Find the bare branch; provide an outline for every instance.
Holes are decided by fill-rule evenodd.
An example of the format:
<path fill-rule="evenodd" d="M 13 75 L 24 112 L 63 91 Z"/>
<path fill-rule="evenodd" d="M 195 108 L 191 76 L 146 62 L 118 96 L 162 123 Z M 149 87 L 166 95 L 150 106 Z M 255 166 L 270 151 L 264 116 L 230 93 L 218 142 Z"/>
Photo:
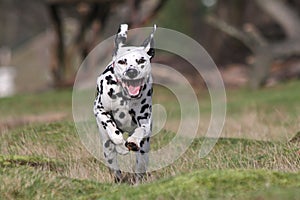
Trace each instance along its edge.
<path fill-rule="evenodd" d="M 270 15 L 274 20 L 276 20 L 284 30 L 288 37 L 292 38 L 296 38 L 299 37 L 300 33 L 300 19 L 296 12 L 294 10 L 281 0 L 255 0 L 256 4 L 264 11 Z"/>
<path fill-rule="evenodd" d="M 257 44 L 252 42 L 252 40 L 247 35 L 246 33 L 230 25 L 224 21 L 213 16 L 209 15 L 210 16 L 205 17 L 205 21 L 209 24 L 227 34 L 232 37 L 237 39 L 244 43 L 247 47 L 253 51 L 255 51 Z"/>
<path fill-rule="evenodd" d="M 269 75 L 270 69 L 273 61 L 277 59 L 285 59 L 288 57 L 295 55 L 300 55 L 300 17 L 296 14 L 292 8 L 291 8 L 281 0 L 255 0 L 257 4 L 261 9 L 269 14 L 274 19 L 275 19 L 284 30 L 287 36 L 287 38 L 282 41 L 278 42 L 268 42 L 256 28 L 251 24 L 245 24 L 242 31 L 218 18 L 211 16 L 206 17 L 205 21 L 209 24 L 223 32 L 241 41 L 251 50 L 255 57 L 255 61 L 251 64 L 250 78 L 249 83 L 252 88 L 257 88 L 264 85 Z"/>
<path fill-rule="evenodd" d="M 286 40 L 282 42 L 278 43 L 277 43 L 270 45 L 270 49 L 272 49 L 272 52 L 275 58 L 286 58 L 295 55 L 300 55 L 300 39 L 295 39 L 291 40 Z"/>
<path fill-rule="evenodd" d="M 259 46 L 266 46 L 268 44 L 267 40 L 263 37 L 259 30 L 252 24 L 246 23 L 243 27 L 244 30 L 251 39 L 252 41 L 257 42 L 255 43 Z"/>

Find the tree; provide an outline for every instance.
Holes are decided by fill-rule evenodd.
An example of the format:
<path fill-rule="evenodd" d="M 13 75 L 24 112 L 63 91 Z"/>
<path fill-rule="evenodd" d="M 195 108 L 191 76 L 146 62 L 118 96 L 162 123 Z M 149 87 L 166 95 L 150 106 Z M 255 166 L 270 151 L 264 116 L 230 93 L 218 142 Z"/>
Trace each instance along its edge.
<path fill-rule="evenodd" d="M 285 59 L 292 56 L 300 56 L 300 18 L 297 13 L 286 1 L 280 0 L 254 0 L 255 4 L 259 7 L 259 9 L 269 15 L 282 29 L 285 34 L 284 39 L 279 41 L 270 41 L 258 30 L 254 24 L 249 23 L 245 23 L 242 30 L 214 16 L 210 15 L 206 17 L 206 22 L 214 27 L 231 36 L 239 40 L 247 47 L 251 50 L 255 58 L 254 62 L 252 63 L 250 75 L 250 86 L 253 88 L 257 88 L 264 85 L 269 74 L 271 64 L 278 59 Z"/>
<path fill-rule="evenodd" d="M 93 47 L 97 41 L 97 38 L 102 34 L 107 22 L 112 15 L 115 15 L 114 10 L 126 10 L 126 12 L 117 13 L 121 15 L 122 21 L 128 23 L 133 28 L 144 25 L 152 19 L 161 9 L 167 0 L 156 0 L 152 1 L 140 0 L 67 0 L 47 0 L 46 5 L 53 23 L 56 36 L 56 47 L 53 54 L 53 60 L 51 68 L 52 75 L 56 86 L 67 86 L 73 84 L 74 74 L 67 78 L 67 71 L 71 69 L 71 64 L 67 62 L 69 57 L 68 52 L 73 53 L 78 51 L 81 56 L 82 60 Z M 64 35 L 63 17 L 70 15 L 76 18 L 77 22 L 79 23 L 79 27 L 74 36 L 71 43 L 67 47 Z M 89 30 L 93 30 L 93 34 L 88 36 L 87 35 Z"/>

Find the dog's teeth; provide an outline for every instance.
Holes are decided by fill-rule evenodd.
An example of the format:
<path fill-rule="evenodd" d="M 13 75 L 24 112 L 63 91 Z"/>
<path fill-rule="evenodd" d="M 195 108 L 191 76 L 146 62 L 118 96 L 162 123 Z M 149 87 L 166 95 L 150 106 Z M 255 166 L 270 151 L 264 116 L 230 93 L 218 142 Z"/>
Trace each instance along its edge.
<path fill-rule="evenodd" d="M 130 80 L 124 79 L 122 80 L 123 84 L 127 87 L 131 86 L 135 87 L 143 85 L 145 80 L 142 78 L 140 79 L 134 80 Z"/>

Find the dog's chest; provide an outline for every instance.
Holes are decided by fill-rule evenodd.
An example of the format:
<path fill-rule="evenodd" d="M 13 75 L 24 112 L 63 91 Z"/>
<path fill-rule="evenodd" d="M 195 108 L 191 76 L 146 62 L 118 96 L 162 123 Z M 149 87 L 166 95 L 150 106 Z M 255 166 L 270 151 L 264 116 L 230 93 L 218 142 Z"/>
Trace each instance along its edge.
<path fill-rule="evenodd" d="M 137 127 L 136 118 L 134 111 L 134 109 L 129 107 L 130 106 L 121 106 L 123 107 L 116 108 L 116 109 L 112 111 L 112 115 L 116 124 L 117 124 L 118 128 L 119 128 L 122 130 L 130 133 L 131 132 Z"/>

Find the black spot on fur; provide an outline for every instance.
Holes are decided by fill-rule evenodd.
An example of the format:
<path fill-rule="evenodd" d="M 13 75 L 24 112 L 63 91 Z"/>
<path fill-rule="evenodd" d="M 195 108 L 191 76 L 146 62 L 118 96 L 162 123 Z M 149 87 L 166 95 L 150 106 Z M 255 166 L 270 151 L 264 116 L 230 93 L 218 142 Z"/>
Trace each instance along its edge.
<path fill-rule="evenodd" d="M 130 111 L 129 109 L 129 114 L 130 114 L 132 118 L 132 122 L 131 123 L 132 125 L 136 125 L 137 123 L 136 119 L 135 118 L 135 112 L 132 108 Z"/>
<path fill-rule="evenodd" d="M 99 94 L 99 88 L 97 84 L 95 97 L 97 97 Z M 94 101 L 94 103 L 95 103 L 95 102 Z"/>
<path fill-rule="evenodd" d="M 146 140 L 148 143 L 150 141 L 150 137 L 147 137 Z"/>
<path fill-rule="evenodd" d="M 107 80 L 107 84 L 110 85 L 115 85 L 118 83 L 114 80 L 112 79 L 114 78 L 110 75 L 109 75 L 104 78 Z"/>
<path fill-rule="evenodd" d="M 103 94 L 103 80 L 100 81 L 100 86 L 99 93 L 102 94 Z"/>
<path fill-rule="evenodd" d="M 111 87 L 108 93 L 109 97 L 113 99 L 116 99 L 116 94 L 115 96 L 114 91 Z"/>
<path fill-rule="evenodd" d="M 155 52 L 154 48 L 150 48 L 148 52 L 146 53 L 150 56 L 151 56 L 150 60 L 154 57 L 155 53 Z"/>
<path fill-rule="evenodd" d="M 146 98 L 142 100 L 141 103 L 142 104 L 144 104 L 146 102 Z"/>
<path fill-rule="evenodd" d="M 131 116 L 135 116 L 135 112 L 132 108 L 130 111 L 129 109 L 129 113 Z"/>
<path fill-rule="evenodd" d="M 119 118 L 123 119 L 125 117 L 125 113 L 123 112 L 122 111 L 119 115 Z"/>
<path fill-rule="evenodd" d="M 112 164 L 113 160 L 112 159 L 108 159 L 108 163 L 111 164 Z"/>
<path fill-rule="evenodd" d="M 121 126 L 122 124 L 119 120 L 115 119 L 113 114 L 114 112 L 114 114 L 118 112 L 119 109 L 116 109 L 116 110 L 112 112 L 111 116 L 112 120 L 110 120 L 114 122 L 113 125 L 116 124 L 117 127 Z"/>
<path fill-rule="evenodd" d="M 117 130 L 114 132 L 118 135 L 121 133 L 119 132 L 121 131 Z"/>
<path fill-rule="evenodd" d="M 153 92 L 153 88 L 152 88 L 148 90 L 147 95 L 147 96 L 151 96 Z"/>
<path fill-rule="evenodd" d="M 144 145 L 144 141 L 143 139 L 140 143 L 140 147 L 142 147 Z"/>
<path fill-rule="evenodd" d="M 106 149 L 107 148 L 109 147 L 111 142 L 109 141 L 111 140 L 107 140 L 104 145 Z"/>
<path fill-rule="evenodd" d="M 118 64 L 123 65 L 127 65 L 127 59 L 122 59 L 124 60 L 120 60 L 119 59 Z"/>
<path fill-rule="evenodd" d="M 97 109 L 104 109 L 104 106 L 103 108 L 102 104 L 98 105 L 97 104 Z"/>
<path fill-rule="evenodd" d="M 144 150 L 140 150 L 141 155 L 142 154 L 145 154 L 145 151 Z"/>
<path fill-rule="evenodd" d="M 147 108 L 149 108 L 149 104 L 144 104 L 146 105 L 143 105 L 140 111 L 140 113 L 144 113 Z"/>
<path fill-rule="evenodd" d="M 104 129 L 106 129 L 107 125 L 108 124 L 102 121 L 101 123 Z"/>
<path fill-rule="evenodd" d="M 146 65 L 141 65 L 141 69 L 143 69 L 145 66 Z"/>
<path fill-rule="evenodd" d="M 114 122 L 110 119 L 105 122 L 107 123 L 112 123 Z"/>
<path fill-rule="evenodd" d="M 99 95 L 97 100 L 96 100 L 98 104 L 99 104 L 103 103 L 101 101 L 101 95 Z"/>
<path fill-rule="evenodd" d="M 140 120 L 146 119 L 144 120 L 148 119 L 149 113 L 145 113 L 144 116 L 139 116 L 137 117 L 137 121 L 140 122 Z"/>
<path fill-rule="evenodd" d="M 143 91 L 146 90 L 147 86 L 147 84 L 144 84 L 142 91 L 143 89 Z"/>
<path fill-rule="evenodd" d="M 115 124 L 113 120 L 110 119 L 105 122 L 107 123 L 111 123 L 115 128 Z"/>
<path fill-rule="evenodd" d="M 103 115 L 110 116 L 110 113 L 105 111 L 100 113 Z M 100 109 L 100 106 L 96 107 Z"/>
<path fill-rule="evenodd" d="M 142 64 L 146 62 L 147 61 L 143 58 L 145 57 L 141 57 L 138 61 L 138 59 L 136 59 L 137 64 Z"/>
<path fill-rule="evenodd" d="M 110 66 L 108 66 L 102 74 L 105 74 L 109 72 L 114 73 L 114 70 L 111 64 Z"/>

